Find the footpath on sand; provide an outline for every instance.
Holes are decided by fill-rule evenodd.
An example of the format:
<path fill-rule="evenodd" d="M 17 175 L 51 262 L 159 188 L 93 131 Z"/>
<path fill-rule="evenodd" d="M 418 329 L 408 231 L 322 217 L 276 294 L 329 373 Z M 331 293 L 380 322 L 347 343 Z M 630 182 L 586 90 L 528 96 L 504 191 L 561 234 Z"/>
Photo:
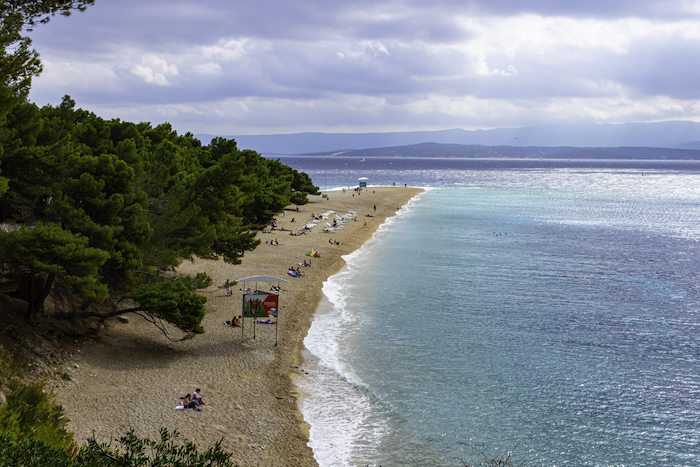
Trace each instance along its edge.
<path fill-rule="evenodd" d="M 157 437 L 159 428 L 165 427 L 206 448 L 221 439 L 224 450 L 233 453 L 232 460 L 242 466 L 312 466 L 316 464 L 308 444 L 308 429 L 298 409 L 294 377 L 301 371 L 303 342 L 322 294 L 322 282 L 345 265 L 342 256 L 360 247 L 389 216 L 423 190 L 403 187 L 371 187 L 361 193 L 333 191 L 325 194 L 329 197 L 312 196 L 308 205 L 288 208 L 276 218 L 277 227 L 269 233 L 258 232 L 261 243 L 254 251 L 245 253 L 242 264 L 233 266 L 222 261 L 198 260 L 183 263 L 178 272 L 190 274 L 205 272 L 213 278 L 214 285 L 202 292 L 208 298 L 203 326 L 207 332 L 185 341 L 171 342 L 159 330 L 135 314 L 108 322 L 100 338 L 82 345 L 66 364 L 71 380 L 57 383 L 57 400 L 63 406 L 70 421 L 69 426 L 81 443 L 94 434 L 102 443 L 121 437 L 131 428 L 140 436 Z M 279 346 L 275 346 L 275 326 L 256 325 L 254 340 L 252 320 L 248 318 L 245 328 L 245 343 L 241 345 L 241 328 L 223 324 L 242 314 L 241 284 L 232 285 L 232 294 L 226 293 L 225 282 L 254 275 L 267 275 L 288 279 L 288 283 L 278 284 L 282 287 L 279 329 Z M 340 218 L 353 212 L 358 221 L 348 220 L 341 228 L 324 230 L 336 217 L 321 220 L 303 235 L 294 235 L 314 217 L 331 211 Z M 200 387 L 208 403 L 199 410 L 174 410 L 181 397 Z M 286 274 L 291 268 L 300 269 L 304 277 L 293 278 Z M 307 256 L 312 249 L 318 253 L 318 257 Z M 308 261 L 312 266 L 299 266 Z"/>

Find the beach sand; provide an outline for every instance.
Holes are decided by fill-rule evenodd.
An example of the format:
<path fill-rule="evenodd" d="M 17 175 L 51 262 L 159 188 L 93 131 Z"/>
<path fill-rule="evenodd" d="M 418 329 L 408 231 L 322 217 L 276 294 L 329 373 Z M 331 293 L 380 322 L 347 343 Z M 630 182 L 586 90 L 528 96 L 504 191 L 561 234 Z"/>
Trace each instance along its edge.
<path fill-rule="evenodd" d="M 340 216 L 355 210 L 358 222 L 350 221 L 335 234 L 323 233 L 324 220 L 307 235 L 291 236 L 286 232 L 275 230 L 272 234 L 258 233 L 261 244 L 254 251 L 245 253 L 241 265 L 232 265 L 219 261 L 199 260 L 183 263 L 178 272 L 190 274 L 204 271 L 213 278 L 214 285 L 202 293 L 208 298 L 203 326 L 207 332 L 188 340 L 172 342 L 156 327 L 133 313 L 107 323 L 99 338 L 80 345 L 65 364 L 71 381 L 62 381 L 57 388 L 57 401 L 63 406 L 70 422 L 68 427 L 82 443 L 94 434 L 100 443 L 117 439 L 132 428 L 138 436 L 155 438 L 161 426 L 175 431 L 205 449 L 221 439 L 225 451 L 233 453 L 232 460 L 242 466 L 316 466 L 308 441 L 308 429 L 298 409 L 294 379 L 303 369 L 302 356 L 303 342 L 322 294 L 322 283 L 345 265 L 341 257 L 360 247 L 389 216 L 422 190 L 402 187 L 371 187 L 359 195 L 351 190 L 327 192 L 328 199 L 311 195 L 309 204 L 277 216 L 278 228 L 297 230 L 315 214 L 333 210 Z M 253 338 L 253 320 L 246 319 L 244 345 L 240 328 L 223 324 L 241 313 L 242 295 L 238 290 L 255 284 L 235 284 L 233 296 L 226 295 L 223 285 L 227 279 L 234 280 L 254 275 L 269 275 L 290 280 L 280 285 L 288 292 L 281 295 L 279 345 L 275 346 L 275 325 L 257 324 Z M 200 387 L 206 404 L 201 412 L 175 409 L 180 397 Z M 312 260 L 312 267 L 300 268 L 306 276 L 298 279 L 286 275 L 286 270 L 306 260 Z M 311 259 L 305 254 L 314 247 L 322 257 Z M 179 339 L 183 335 L 170 326 L 167 331 Z M 260 290 L 269 290 L 271 284 L 257 284 Z M 264 243 L 276 239 L 282 245 L 274 246 Z M 329 239 L 341 242 L 339 246 L 328 244 Z"/>

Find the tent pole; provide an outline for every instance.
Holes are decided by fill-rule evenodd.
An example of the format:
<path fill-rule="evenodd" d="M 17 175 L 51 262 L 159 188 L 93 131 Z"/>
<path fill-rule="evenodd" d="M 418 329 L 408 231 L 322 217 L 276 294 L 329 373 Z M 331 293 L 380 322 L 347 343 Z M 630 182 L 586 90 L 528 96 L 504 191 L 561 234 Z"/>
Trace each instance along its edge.
<path fill-rule="evenodd" d="M 256 333 L 257 317 L 253 316 L 253 323 L 254 339 L 256 339 Z M 255 285 L 255 287 L 253 292 L 257 295 L 258 289 L 258 285 L 256 280 Z M 257 310 L 256 310 L 253 312 L 257 312 Z M 254 311 L 252 310 L 251 308 L 251 311 Z"/>
<path fill-rule="evenodd" d="M 245 315 L 244 310 L 245 312 L 245 294 L 246 296 L 245 292 L 242 299 L 242 304 L 241 325 L 242 329 L 241 340 L 241 344 L 245 343 L 244 342 L 244 331 Z"/>

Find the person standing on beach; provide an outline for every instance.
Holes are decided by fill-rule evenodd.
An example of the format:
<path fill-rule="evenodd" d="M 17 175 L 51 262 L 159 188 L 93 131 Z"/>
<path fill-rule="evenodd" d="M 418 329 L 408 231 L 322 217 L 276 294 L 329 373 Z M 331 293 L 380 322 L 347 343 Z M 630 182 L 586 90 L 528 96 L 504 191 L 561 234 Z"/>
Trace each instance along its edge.
<path fill-rule="evenodd" d="M 231 284 L 229 279 L 227 279 L 224 285 L 227 295 L 232 295 Z"/>

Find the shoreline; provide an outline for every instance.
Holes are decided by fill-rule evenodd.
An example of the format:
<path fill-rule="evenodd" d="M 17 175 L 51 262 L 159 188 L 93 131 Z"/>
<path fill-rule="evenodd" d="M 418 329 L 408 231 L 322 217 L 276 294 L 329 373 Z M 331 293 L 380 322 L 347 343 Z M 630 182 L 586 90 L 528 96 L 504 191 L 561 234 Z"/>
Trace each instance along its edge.
<path fill-rule="evenodd" d="M 370 187 L 360 195 L 351 190 L 324 191 L 326 197 L 311 196 L 308 204 L 277 216 L 278 228 L 298 230 L 315 215 L 332 210 L 339 216 L 355 210 L 358 221 L 350 221 L 334 234 L 323 233 L 323 228 L 332 218 L 322 221 L 306 235 L 291 236 L 288 231 L 275 230 L 271 234 L 257 233 L 261 243 L 253 252 L 246 252 L 240 265 L 230 265 L 222 261 L 204 260 L 183 263 L 177 271 L 189 274 L 205 271 L 213 278 L 213 285 L 202 293 L 208 298 L 203 326 L 207 332 L 189 340 L 171 343 L 159 330 L 135 314 L 111 321 L 99 338 L 81 345 L 65 364 L 71 379 L 56 386 L 57 399 L 70 420 L 68 427 L 81 444 L 95 432 L 98 441 L 105 442 L 122 437 L 128 429 L 134 429 L 137 435 L 155 437 L 163 426 L 206 448 L 223 438 L 222 446 L 240 466 L 306 466 L 317 465 L 308 442 L 309 427 L 303 419 L 297 403 L 299 395 L 293 380 L 303 371 L 303 342 L 323 295 L 322 284 L 346 264 L 342 257 L 362 247 L 389 217 L 423 190 L 418 188 L 392 187 Z M 240 314 L 242 284 L 235 285 L 233 296 L 228 296 L 223 288 L 224 282 L 254 275 L 269 275 L 289 280 L 279 285 L 288 292 L 280 296 L 279 346 L 275 347 L 275 326 L 256 325 L 254 338 L 251 317 L 246 320 L 245 343 L 241 346 L 241 328 L 222 324 Z M 201 412 L 174 410 L 179 398 L 199 387 L 207 404 Z M 306 277 L 298 279 L 286 275 L 287 268 L 311 259 L 312 267 L 300 268 Z M 313 247 L 322 257 L 312 259 L 305 254 Z M 281 244 L 276 246 L 264 243 L 275 239 Z M 178 331 L 169 327 L 169 332 L 179 337 Z M 328 239 L 341 242 L 332 246 Z"/>

